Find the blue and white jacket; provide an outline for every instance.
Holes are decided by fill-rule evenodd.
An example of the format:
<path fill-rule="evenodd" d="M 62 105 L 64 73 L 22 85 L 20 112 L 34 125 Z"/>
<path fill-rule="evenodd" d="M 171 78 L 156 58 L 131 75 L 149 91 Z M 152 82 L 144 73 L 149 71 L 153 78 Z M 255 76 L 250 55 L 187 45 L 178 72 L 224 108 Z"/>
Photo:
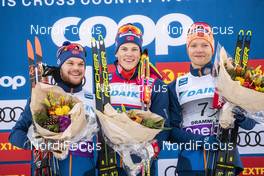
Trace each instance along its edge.
<path fill-rule="evenodd" d="M 115 71 L 110 74 L 110 97 L 111 97 L 110 101 L 114 108 L 119 108 L 121 111 L 121 105 L 125 106 L 127 110 L 132 109 L 141 109 L 140 92 L 140 83 L 138 79 L 138 75 L 137 68 L 130 80 L 125 79 L 119 72 L 116 67 Z M 169 125 L 169 116 L 168 111 L 169 105 L 168 90 L 167 85 L 154 74 L 150 74 L 150 78 L 149 82 L 150 82 L 152 88 L 150 108 L 148 109 L 152 112 L 157 114 L 161 116 L 165 119 L 165 126 L 168 127 Z M 154 137 L 158 142 L 160 149 L 162 146 L 162 141 L 168 140 L 170 134 L 168 130 L 164 130 Z M 155 169 L 155 161 L 151 168 L 151 175 L 154 175 Z M 136 162 L 137 162 L 136 156 L 131 158 Z"/>
<path fill-rule="evenodd" d="M 219 114 L 216 109 L 212 108 L 212 104 L 214 93 L 215 87 L 214 80 L 211 74 L 212 68 L 212 64 L 208 63 L 201 69 L 195 69 L 190 65 L 190 72 L 185 75 L 180 77 L 173 82 L 169 86 L 169 91 L 170 105 L 169 109 L 170 113 L 170 122 L 172 127 L 174 127 L 172 131 L 172 140 L 176 142 L 180 142 L 187 141 L 178 135 L 178 128 L 183 128 L 194 140 L 205 139 L 200 136 L 208 136 L 213 135 L 218 124 L 217 118 Z M 203 172 L 205 167 L 204 162 L 204 155 L 203 150 L 185 150 L 183 149 L 180 153 L 177 168 L 178 172 Z M 253 128 L 256 123 L 253 119 L 246 118 L 244 121 L 238 124 L 241 127 L 248 130 Z M 241 171 L 243 167 L 239 155 L 238 151 L 236 150 L 235 164 L 237 168 L 237 174 Z M 209 163 L 210 161 L 210 157 L 207 161 Z"/>
<path fill-rule="evenodd" d="M 96 152 L 93 150 L 88 150 L 88 146 L 95 146 L 95 143 L 88 141 L 82 141 L 82 147 L 84 147 L 82 151 L 70 151 L 70 152 L 66 159 L 62 160 L 56 160 L 55 158 L 51 158 L 52 165 L 51 166 L 53 174 L 60 172 L 60 175 L 67 176 L 67 175 L 78 176 L 86 175 L 86 172 L 94 168 L 95 168 L 96 158 Z M 11 144 L 21 148 L 27 149 L 31 149 L 29 140 L 27 136 L 28 130 L 32 123 L 32 116 L 30 108 L 30 98 L 27 103 L 23 112 L 10 133 L 9 140 Z M 82 84 L 73 88 L 62 82 L 57 83 L 59 87 L 63 88 L 63 90 L 78 98 L 84 102 L 85 106 L 94 106 L 94 102 L 91 98 L 91 94 L 83 88 Z M 71 161 L 69 160 L 71 156 Z M 72 169 L 70 172 L 70 168 Z"/>

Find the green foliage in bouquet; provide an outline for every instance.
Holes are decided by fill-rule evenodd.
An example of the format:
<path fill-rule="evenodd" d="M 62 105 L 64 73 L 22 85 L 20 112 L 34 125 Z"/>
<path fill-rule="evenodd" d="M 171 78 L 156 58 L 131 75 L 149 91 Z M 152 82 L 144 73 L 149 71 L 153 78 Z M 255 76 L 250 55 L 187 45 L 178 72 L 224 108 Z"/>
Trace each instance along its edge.
<path fill-rule="evenodd" d="M 47 127 L 46 127 L 49 131 L 56 132 L 56 133 L 60 132 L 59 129 L 59 124 L 56 124 L 52 125 L 47 125 Z"/>
<path fill-rule="evenodd" d="M 34 118 L 37 123 L 44 128 L 50 130 L 48 131 L 57 132 L 55 133 L 59 132 L 59 128 L 58 119 L 53 117 L 50 117 L 46 114 L 48 113 L 43 112 L 39 112 L 34 115 Z"/>
<path fill-rule="evenodd" d="M 127 112 L 127 113 L 129 117 L 129 118 L 138 123 L 146 127 L 153 129 L 163 129 L 164 121 L 164 119 L 161 119 L 157 121 L 156 119 L 144 119 L 140 117 L 133 111 L 131 111 Z"/>
<path fill-rule="evenodd" d="M 151 119 L 143 119 L 141 123 L 143 125 L 150 128 L 155 129 L 162 129 L 163 128 L 164 120 L 165 119 L 158 120 L 160 121 L 155 121 Z"/>
<path fill-rule="evenodd" d="M 45 122 L 46 121 L 50 118 L 49 117 L 45 112 L 39 112 L 35 114 L 34 117 L 35 121 L 41 126 L 43 126 Z"/>

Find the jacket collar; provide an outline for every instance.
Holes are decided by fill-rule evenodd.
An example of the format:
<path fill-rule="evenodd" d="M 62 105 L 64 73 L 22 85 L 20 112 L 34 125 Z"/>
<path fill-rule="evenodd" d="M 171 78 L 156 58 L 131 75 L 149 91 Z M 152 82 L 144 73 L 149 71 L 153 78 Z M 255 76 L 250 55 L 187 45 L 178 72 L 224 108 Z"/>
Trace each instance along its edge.
<path fill-rule="evenodd" d="M 191 64 L 190 65 L 190 73 L 194 76 L 200 76 L 198 77 L 203 76 L 213 73 L 212 72 L 213 64 L 210 62 L 208 63 L 201 68 L 193 68 Z"/>
<path fill-rule="evenodd" d="M 57 85 L 62 88 L 65 92 L 72 93 L 76 93 L 81 91 L 82 89 L 82 85 L 83 87 L 82 83 L 76 86 L 73 86 L 66 83 L 62 81 L 58 82 L 57 81 Z"/>
<path fill-rule="evenodd" d="M 127 71 L 121 69 L 123 68 L 120 66 L 118 66 L 118 62 L 117 59 L 114 63 L 114 64 L 116 68 L 116 74 L 121 78 L 127 80 L 132 80 L 136 78 L 138 74 L 138 67 L 137 65 L 135 70 L 134 71 L 133 69 L 134 73 L 130 74 L 132 76 L 129 76 L 131 78 L 128 78 L 127 74 L 128 75 L 129 74 L 124 73 Z"/>

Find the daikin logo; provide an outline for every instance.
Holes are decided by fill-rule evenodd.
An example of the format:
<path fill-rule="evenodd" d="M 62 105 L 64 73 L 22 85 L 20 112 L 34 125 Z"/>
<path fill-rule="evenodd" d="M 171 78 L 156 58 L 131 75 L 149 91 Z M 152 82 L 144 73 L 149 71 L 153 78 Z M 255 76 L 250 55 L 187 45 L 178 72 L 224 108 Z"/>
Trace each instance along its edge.
<path fill-rule="evenodd" d="M 0 77 L 0 86 L 5 88 L 9 88 L 10 87 L 14 90 L 15 90 L 19 87 L 21 87 L 25 85 L 26 81 L 25 77 L 18 75 L 14 77 L 13 78 L 9 76 L 4 76 Z"/>
<path fill-rule="evenodd" d="M 193 96 L 196 95 L 210 93 L 214 93 L 214 88 L 213 87 L 209 87 L 209 88 L 200 89 L 194 90 L 192 90 L 187 93 L 187 97 Z"/>
<path fill-rule="evenodd" d="M 178 13 L 172 13 L 163 16 L 157 20 L 156 25 L 151 18 L 143 15 L 133 15 L 127 16 L 122 19 L 117 23 L 111 18 L 104 16 L 96 16 L 85 19 L 84 20 L 78 17 L 68 17 L 62 18 L 55 22 L 51 29 L 51 36 L 54 43 L 59 46 L 66 40 L 73 42 L 79 43 L 85 46 L 91 47 L 91 39 L 94 26 L 99 25 L 104 26 L 105 30 L 105 44 L 107 48 L 115 43 L 115 36 L 117 32 L 118 27 L 124 24 L 129 23 L 133 23 L 140 24 L 143 29 L 143 46 L 147 45 L 154 41 L 155 41 L 155 55 L 167 55 L 169 46 L 180 46 L 185 44 L 186 40 L 187 31 L 193 22 L 193 20 L 188 16 L 184 14 Z M 170 25 L 175 22 L 179 23 L 181 27 L 180 35 L 175 38 L 170 36 L 168 29 L 171 29 Z M 65 32 L 69 32 L 70 29 L 74 29 L 73 33 L 79 35 L 79 40 L 74 41 L 70 38 L 66 38 Z"/>
<path fill-rule="evenodd" d="M 130 91 L 126 92 L 127 91 L 123 91 L 113 90 L 115 91 L 111 91 L 111 96 L 119 96 L 128 97 L 135 98 L 139 98 L 139 92 L 134 92 Z"/>
<path fill-rule="evenodd" d="M 215 89 L 212 87 L 205 87 L 207 88 L 200 89 L 196 89 L 188 91 L 183 91 L 179 93 L 180 99 L 184 96 L 189 97 L 191 97 L 197 95 L 210 94 L 214 93 Z"/>

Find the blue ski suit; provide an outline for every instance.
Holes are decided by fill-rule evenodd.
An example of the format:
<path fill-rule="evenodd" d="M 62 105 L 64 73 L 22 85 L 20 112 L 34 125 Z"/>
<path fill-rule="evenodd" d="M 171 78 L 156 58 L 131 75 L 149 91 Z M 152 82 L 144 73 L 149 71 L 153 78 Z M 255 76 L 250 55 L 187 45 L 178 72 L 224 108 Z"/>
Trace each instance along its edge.
<path fill-rule="evenodd" d="M 70 175 L 75 176 L 79 176 L 86 175 L 85 173 L 89 170 L 95 167 L 96 152 L 87 150 L 84 152 L 70 152 L 66 159 L 62 160 L 58 160 L 58 167 L 55 163 L 51 166 L 54 175 L 54 171 L 59 169 L 60 173 L 59 175 L 65 176 Z M 21 148 L 27 149 L 31 149 L 29 140 L 27 136 L 28 130 L 32 123 L 32 116 L 30 108 L 30 98 L 27 103 L 23 112 L 10 133 L 9 140 L 11 144 Z M 92 100 L 85 97 L 91 97 L 86 95 L 88 92 L 83 89 L 82 85 L 72 88 L 62 82 L 58 82 L 58 86 L 62 88 L 67 92 L 80 99 L 84 101 L 85 105 L 92 106 L 93 104 Z M 91 141 L 89 144 L 93 145 Z M 88 142 L 87 140 L 86 143 L 88 146 Z M 72 160 L 70 162 L 70 156 Z M 71 167 L 69 166 L 72 162 Z M 54 162 L 54 158 L 52 158 Z M 72 170 L 69 169 L 72 168 Z"/>
<path fill-rule="evenodd" d="M 215 130 L 216 125 L 215 120 L 218 115 L 218 111 L 212 108 L 212 102 L 215 88 L 213 79 L 211 75 L 212 68 L 212 64 L 208 62 L 203 68 L 199 69 L 195 69 L 190 65 L 190 72 L 185 75 L 180 77 L 173 82 L 169 86 L 169 93 L 170 105 L 169 109 L 170 113 L 170 123 L 173 128 L 171 137 L 173 141 L 179 141 L 179 139 L 176 128 L 182 128 L 191 135 L 201 136 L 208 136 L 212 135 Z M 204 154 L 202 149 L 198 150 L 183 150 L 179 154 L 179 158 L 177 168 L 179 175 L 189 175 L 196 174 L 205 175 Z M 250 118 L 246 118 L 243 121 L 238 123 L 239 126 L 247 130 L 251 129 L 255 126 L 256 122 Z M 242 163 L 239 156 L 238 150 L 236 149 L 235 163 L 236 169 L 236 174 L 240 173 L 243 169 Z M 206 162 L 210 163 L 211 159 L 210 157 Z"/>
<path fill-rule="evenodd" d="M 121 105 L 125 106 L 126 110 L 133 109 L 141 109 L 141 105 L 139 87 L 140 85 L 137 78 L 138 76 L 138 67 L 130 79 L 125 79 L 116 67 L 115 71 L 110 74 L 110 88 L 111 86 L 110 97 L 111 105 L 115 108 L 121 110 Z M 169 105 L 168 92 L 167 85 L 154 74 L 151 73 L 149 82 L 150 82 L 152 89 L 151 98 L 151 102 L 149 110 L 152 112 L 157 114 L 163 117 L 165 121 L 165 126 L 167 127 L 169 126 L 169 122 L 168 109 Z M 162 142 L 168 139 L 170 134 L 168 130 L 165 130 L 156 135 L 155 139 L 157 139 L 160 149 L 162 146 Z M 151 175 L 153 175 L 156 169 L 155 165 L 157 164 L 155 159 L 151 166 Z M 131 156 L 134 162 L 139 162 L 139 158 Z M 117 67 L 117 61 L 115 62 L 115 66 Z M 120 160 L 118 156 L 118 161 Z M 119 88 L 122 87 L 122 89 Z"/>

